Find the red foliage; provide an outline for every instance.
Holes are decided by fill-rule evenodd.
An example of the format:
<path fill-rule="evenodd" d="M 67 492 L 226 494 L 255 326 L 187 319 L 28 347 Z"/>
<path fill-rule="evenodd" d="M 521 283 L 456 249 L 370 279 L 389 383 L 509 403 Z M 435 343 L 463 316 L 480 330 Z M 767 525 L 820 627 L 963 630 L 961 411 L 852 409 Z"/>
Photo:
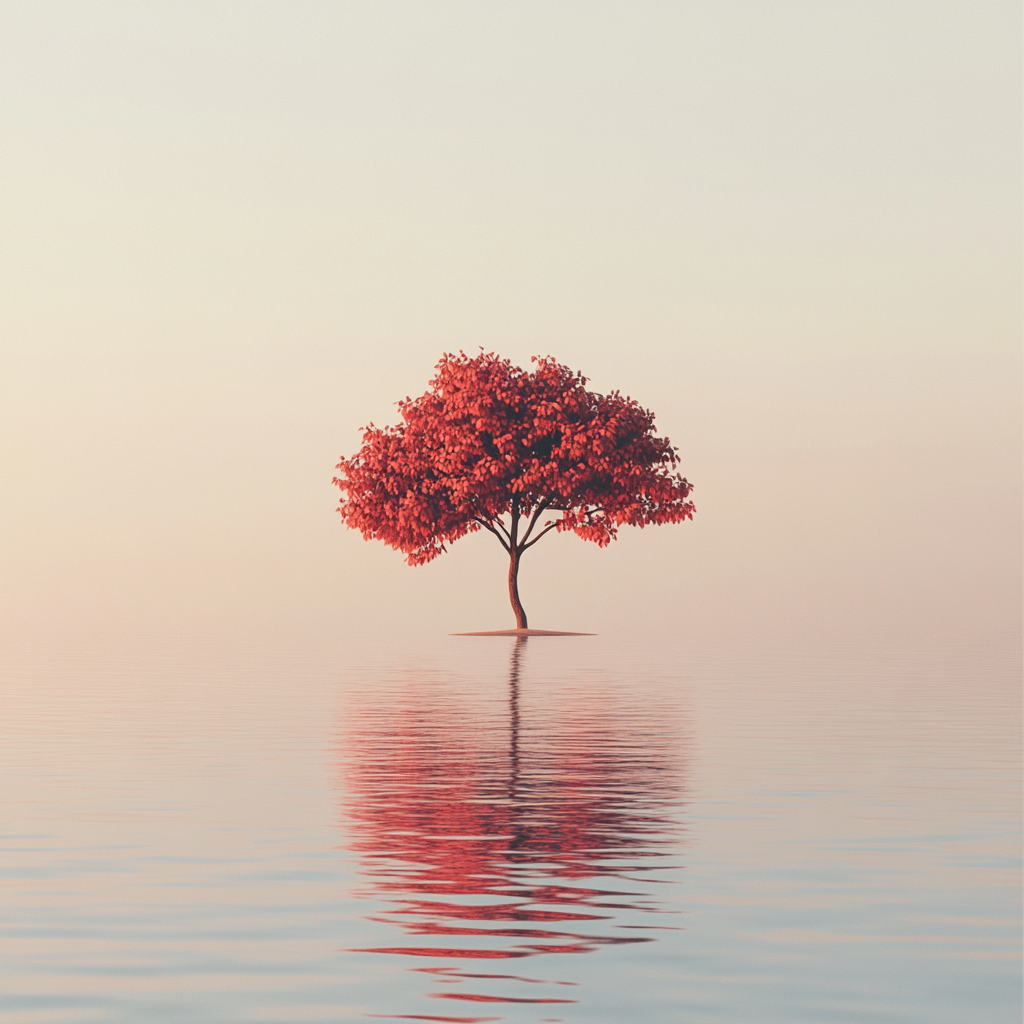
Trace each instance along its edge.
<path fill-rule="evenodd" d="M 338 464 L 339 475 L 334 481 L 344 494 L 339 509 L 344 523 L 405 553 L 411 566 L 428 562 L 446 550 L 446 545 L 482 527 L 494 533 L 512 558 L 511 589 L 521 554 L 550 530 L 570 531 L 603 547 L 613 540 L 620 525 L 644 526 L 692 519 L 691 485 L 674 471 L 678 460 L 669 440 L 655 436 L 654 415 L 618 392 L 602 395 L 586 390 L 586 378 L 548 357 L 534 360 L 537 368 L 528 372 L 491 353 L 473 356 L 444 354 L 425 395 L 398 403 L 402 421 L 394 427 L 366 427 L 360 452 Z M 546 513 L 561 514 L 541 522 Z"/>

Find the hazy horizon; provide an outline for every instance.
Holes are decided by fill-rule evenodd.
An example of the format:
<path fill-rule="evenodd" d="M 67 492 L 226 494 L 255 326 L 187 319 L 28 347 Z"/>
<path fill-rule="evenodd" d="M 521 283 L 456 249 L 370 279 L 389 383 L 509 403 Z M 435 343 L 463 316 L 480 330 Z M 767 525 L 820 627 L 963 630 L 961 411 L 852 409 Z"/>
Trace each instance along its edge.
<path fill-rule="evenodd" d="M 676 631 L 743 644 L 1019 642 L 1021 602 L 1020 10 L 1012 3 L 830 5 L 787 3 L 430 5 L 5 3 L 3 7 L 3 560 L 5 629 L 12 635 L 140 632 L 305 635 L 397 628 L 443 632 L 508 626 L 504 554 L 490 536 L 469 537 L 420 570 L 338 525 L 332 467 L 357 449 L 361 425 L 393 421 L 397 399 L 422 393 L 442 352 L 484 347 L 523 363 L 546 353 L 652 409 L 695 487 L 695 522 L 623 534 L 604 552 L 573 537 L 547 537 L 524 561 L 520 588 L 533 625 L 609 632 Z"/>

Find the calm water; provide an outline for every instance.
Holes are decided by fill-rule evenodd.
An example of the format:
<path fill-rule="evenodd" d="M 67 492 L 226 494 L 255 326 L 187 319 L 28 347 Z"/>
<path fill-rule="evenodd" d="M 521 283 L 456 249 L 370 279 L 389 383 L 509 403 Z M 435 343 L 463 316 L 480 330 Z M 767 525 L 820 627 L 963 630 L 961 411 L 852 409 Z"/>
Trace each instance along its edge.
<path fill-rule="evenodd" d="M 26 645 L 9 653 L 3 685 L 2 1015 L 11 1021 L 324 1021 L 378 1019 L 445 1021 L 1019 1022 L 1021 1013 L 1021 891 L 1020 668 L 1014 650 L 934 656 L 855 650 L 815 656 L 688 652 L 680 643 L 608 638 L 433 638 L 295 649 L 266 642 L 230 650 L 211 642 Z"/>

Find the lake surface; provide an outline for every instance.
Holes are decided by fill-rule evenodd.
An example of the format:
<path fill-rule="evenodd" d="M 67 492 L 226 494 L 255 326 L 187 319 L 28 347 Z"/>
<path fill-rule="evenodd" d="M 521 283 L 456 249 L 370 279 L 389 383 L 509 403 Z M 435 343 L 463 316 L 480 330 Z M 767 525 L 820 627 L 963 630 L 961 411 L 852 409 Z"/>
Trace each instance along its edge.
<path fill-rule="evenodd" d="M 228 649 L 212 640 L 23 645 L 9 651 L 2 681 L 2 1019 L 14 1021 L 337 1021 L 342 1020 L 679 1022 L 1013 1022 L 1021 1020 L 1021 695 L 1018 647 L 933 654 L 868 649 L 789 653 L 691 652 L 681 639 L 420 637 L 331 643 L 314 650 L 266 641 Z"/>

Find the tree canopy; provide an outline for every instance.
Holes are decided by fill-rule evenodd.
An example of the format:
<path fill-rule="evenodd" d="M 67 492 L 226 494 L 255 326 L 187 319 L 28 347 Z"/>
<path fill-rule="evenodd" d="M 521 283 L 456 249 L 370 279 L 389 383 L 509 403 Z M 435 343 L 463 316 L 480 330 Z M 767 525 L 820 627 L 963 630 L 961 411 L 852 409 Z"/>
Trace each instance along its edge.
<path fill-rule="evenodd" d="M 535 369 L 524 370 L 490 352 L 473 356 L 444 354 L 425 394 L 397 403 L 402 421 L 391 427 L 366 426 L 361 449 L 351 458 L 340 460 L 334 483 L 343 491 L 339 511 L 345 524 L 404 553 L 410 565 L 427 563 L 464 535 L 484 528 L 493 534 L 511 557 L 510 594 L 520 627 L 526 620 L 514 586 L 520 557 L 549 531 L 570 531 L 603 547 L 615 538 L 618 527 L 678 522 L 693 517 L 692 485 L 676 472 L 677 452 L 668 439 L 656 436 L 653 414 L 617 391 L 604 395 L 586 390 L 587 378 L 549 357 L 535 358 Z"/>

